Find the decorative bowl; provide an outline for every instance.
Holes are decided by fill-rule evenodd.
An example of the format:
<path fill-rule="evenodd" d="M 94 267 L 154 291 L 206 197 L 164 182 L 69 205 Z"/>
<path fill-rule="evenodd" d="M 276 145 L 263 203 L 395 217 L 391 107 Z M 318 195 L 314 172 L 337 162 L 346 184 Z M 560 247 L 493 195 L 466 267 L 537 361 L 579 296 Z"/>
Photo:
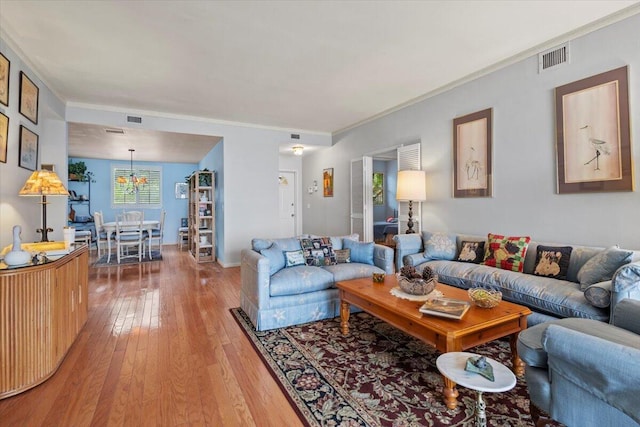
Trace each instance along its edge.
<path fill-rule="evenodd" d="M 473 303 L 479 307 L 484 308 L 494 308 L 499 304 L 502 299 L 502 294 L 500 291 L 488 289 L 480 288 L 471 288 L 468 290 L 468 294 Z"/>
<path fill-rule="evenodd" d="M 372 279 L 374 283 L 383 283 L 385 280 L 385 273 L 372 273 Z"/>
<path fill-rule="evenodd" d="M 423 279 L 409 279 L 403 276 L 398 276 L 398 284 L 401 290 L 407 294 L 416 295 L 426 295 L 433 291 L 437 283 L 437 279 L 433 279 L 426 281 Z"/>

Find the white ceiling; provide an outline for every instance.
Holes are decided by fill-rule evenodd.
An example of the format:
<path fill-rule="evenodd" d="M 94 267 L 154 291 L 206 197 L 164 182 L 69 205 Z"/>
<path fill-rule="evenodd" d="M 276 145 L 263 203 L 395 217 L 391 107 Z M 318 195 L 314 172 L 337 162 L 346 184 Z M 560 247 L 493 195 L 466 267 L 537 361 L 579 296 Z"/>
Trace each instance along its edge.
<path fill-rule="evenodd" d="M 640 12 L 640 1 L 541 1 L 99 1 L 0 1 L 0 32 L 13 48 L 18 47 L 32 68 L 58 96 L 69 103 L 107 106 L 133 111 L 148 111 L 306 131 L 335 132 L 486 72 L 517 58 L 527 56 L 625 16 Z"/>

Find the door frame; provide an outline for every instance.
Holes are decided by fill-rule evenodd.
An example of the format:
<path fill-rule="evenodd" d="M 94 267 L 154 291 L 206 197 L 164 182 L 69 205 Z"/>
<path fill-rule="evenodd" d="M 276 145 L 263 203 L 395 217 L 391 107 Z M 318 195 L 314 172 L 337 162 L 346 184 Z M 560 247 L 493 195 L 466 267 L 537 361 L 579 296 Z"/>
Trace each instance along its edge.
<path fill-rule="evenodd" d="M 302 200 L 302 190 L 299 177 L 299 174 L 297 170 L 289 169 L 279 169 L 278 173 L 289 173 L 293 174 L 294 178 L 294 195 L 295 215 L 294 220 L 295 236 L 302 235 L 302 210 L 300 201 Z"/>

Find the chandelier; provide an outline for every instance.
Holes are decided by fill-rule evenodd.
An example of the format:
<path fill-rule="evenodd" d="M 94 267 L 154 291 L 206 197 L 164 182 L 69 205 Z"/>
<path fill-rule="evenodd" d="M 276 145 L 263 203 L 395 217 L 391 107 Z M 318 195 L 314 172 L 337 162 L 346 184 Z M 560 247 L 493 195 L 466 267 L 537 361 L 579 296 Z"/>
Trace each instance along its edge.
<path fill-rule="evenodd" d="M 118 176 L 116 179 L 118 184 L 122 186 L 126 186 L 124 192 L 128 194 L 138 193 L 140 186 L 143 186 L 147 184 L 147 177 L 137 177 L 133 168 L 133 154 L 135 151 L 135 149 L 129 149 L 130 155 L 130 173 L 128 178 L 124 176 Z"/>

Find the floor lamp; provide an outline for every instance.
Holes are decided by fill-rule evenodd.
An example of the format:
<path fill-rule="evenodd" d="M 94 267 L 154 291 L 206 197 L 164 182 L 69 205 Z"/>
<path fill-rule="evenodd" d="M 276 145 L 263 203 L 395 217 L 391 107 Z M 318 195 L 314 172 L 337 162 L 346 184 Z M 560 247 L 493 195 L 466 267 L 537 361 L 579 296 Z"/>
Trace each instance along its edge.
<path fill-rule="evenodd" d="M 412 204 L 414 201 L 419 202 L 426 200 L 426 176 L 424 171 L 420 170 L 404 170 L 398 171 L 397 180 L 397 184 L 396 199 L 399 201 L 408 201 L 409 205 L 407 227 L 406 234 L 412 234 L 417 232 L 413 228 L 414 225 L 413 220 Z"/>
<path fill-rule="evenodd" d="M 70 195 L 62 182 L 55 172 L 46 170 L 40 170 L 32 173 L 25 183 L 19 193 L 20 196 L 41 196 L 42 212 L 42 228 L 35 230 L 42 235 L 41 242 L 48 242 L 48 232 L 53 232 L 52 228 L 47 227 L 46 219 L 47 219 L 46 207 L 47 203 L 46 196 L 58 195 L 65 196 Z"/>

